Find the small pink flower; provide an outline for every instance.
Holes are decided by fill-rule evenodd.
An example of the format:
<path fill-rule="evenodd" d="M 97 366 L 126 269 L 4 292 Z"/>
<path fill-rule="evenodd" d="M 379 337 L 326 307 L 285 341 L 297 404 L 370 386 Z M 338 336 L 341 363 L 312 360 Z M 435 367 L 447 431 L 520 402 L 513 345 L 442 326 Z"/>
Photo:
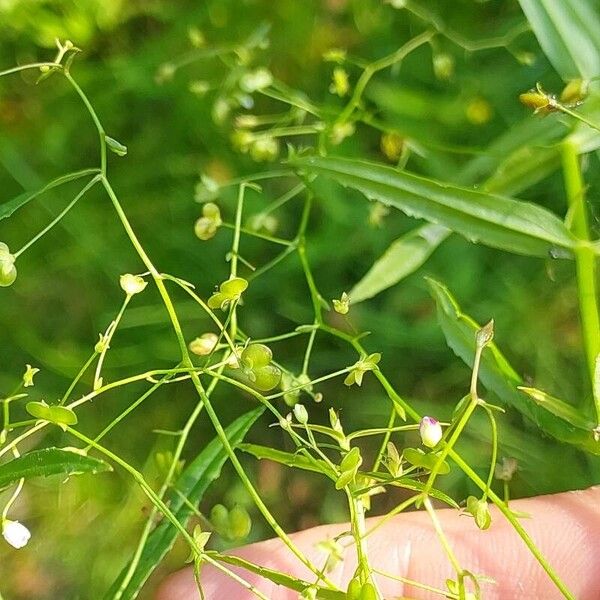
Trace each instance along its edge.
<path fill-rule="evenodd" d="M 427 447 L 432 448 L 436 446 L 441 439 L 443 434 L 441 424 L 434 418 L 429 416 L 425 416 L 420 420 L 419 430 L 422 442 Z"/>

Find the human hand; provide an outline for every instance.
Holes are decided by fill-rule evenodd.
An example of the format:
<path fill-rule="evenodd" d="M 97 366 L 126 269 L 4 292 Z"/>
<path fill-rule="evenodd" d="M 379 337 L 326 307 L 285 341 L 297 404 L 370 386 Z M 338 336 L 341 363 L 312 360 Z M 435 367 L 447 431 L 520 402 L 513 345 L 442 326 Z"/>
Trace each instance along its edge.
<path fill-rule="evenodd" d="M 522 518 L 521 522 L 544 556 L 562 579 L 577 600 L 598 600 L 600 596 L 600 486 L 585 490 L 512 501 L 511 510 L 528 514 L 530 518 Z M 492 507 L 492 524 L 489 530 L 480 531 L 469 518 L 452 509 L 436 511 L 462 567 L 476 574 L 488 575 L 498 583 L 482 583 L 483 597 L 487 600 L 550 600 L 564 598 L 517 534 L 496 508 Z M 455 578 L 455 574 L 436 536 L 426 511 L 404 513 L 391 519 L 367 538 L 371 566 L 378 570 L 444 589 L 446 578 Z M 279 570 L 310 581 L 310 574 L 277 538 L 240 548 L 233 553 L 260 565 Z M 202 584 L 206 600 L 254 600 L 255 596 L 214 568 L 207 565 L 202 568 Z M 347 524 L 321 526 L 297 533 L 291 536 L 308 558 L 320 566 L 326 556 L 315 547 L 317 543 L 345 531 Z M 192 571 L 189 567 L 170 576 L 159 590 L 156 600 L 196 600 L 199 596 Z M 385 598 L 440 599 L 440 595 L 378 575 L 376 579 Z M 276 585 L 252 573 L 237 571 L 272 600 L 297 600 L 298 593 Z M 329 576 L 344 590 L 356 567 L 355 551 L 349 546 L 346 559 Z M 368 520 L 368 526 L 372 526 L 378 521 L 377 517 Z"/>

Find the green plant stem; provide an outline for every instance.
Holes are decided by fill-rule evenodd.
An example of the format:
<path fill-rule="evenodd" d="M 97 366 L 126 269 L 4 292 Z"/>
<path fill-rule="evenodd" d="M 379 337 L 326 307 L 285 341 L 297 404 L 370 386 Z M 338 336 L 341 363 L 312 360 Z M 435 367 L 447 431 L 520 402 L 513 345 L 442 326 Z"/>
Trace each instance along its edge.
<path fill-rule="evenodd" d="M 6 503 L 0 516 L 0 526 L 5 519 L 6 519 L 11 507 L 17 499 L 21 492 L 23 488 L 25 482 L 25 478 L 21 478 L 18 482 L 15 489 Z M 16 446 L 12 451 L 14 458 L 18 458 L 20 454 Z"/>
<path fill-rule="evenodd" d="M 50 223 L 14 254 L 15 259 L 19 257 L 22 254 L 56 225 L 75 205 L 101 178 L 101 175 L 96 175 L 75 197 Z"/>
<path fill-rule="evenodd" d="M 232 573 L 229 569 L 222 569 L 220 564 L 204 553 L 197 545 L 193 538 L 179 521 L 169 508 L 146 481 L 142 474 L 117 455 L 103 446 L 74 429 L 67 426 L 66 431 L 95 449 L 106 456 L 129 473 L 140 487 L 144 493 L 152 503 L 171 523 L 180 533 L 188 544 L 195 555 L 208 562 L 218 569 L 223 571 L 250 590 L 262 600 L 270 600 L 257 590 L 249 583 L 237 575 Z"/>
<path fill-rule="evenodd" d="M 424 506 L 429 515 L 439 540 L 457 575 L 459 590 L 459 600 L 465 600 L 464 577 L 464 572 L 445 534 L 429 497 L 424 497 Z"/>
<path fill-rule="evenodd" d="M 28 70 L 34 69 L 38 69 L 41 67 L 47 67 L 59 69 L 62 69 L 62 66 L 57 64 L 53 62 L 39 62 L 35 63 L 31 63 L 24 65 L 17 66 L 0 72 L 0 77 Z"/>
<path fill-rule="evenodd" d="M 498 434 L 496 421 L 493 412 L 484 404 L 483 406 L 489 418 L 490 422 L 492 438 L 492 451 L 490 463 L 490 470 L 489 472 L 485 490 L 482 498 L 485 502 L 491 488 L 497 460 L 498 446 Z"/>
<path fill-rule="evenodd" d="M 95 350 L 92 355 L 88 358 L 75 377 L 71 382 L 60 401 L 59 400 L 59 405 L 64 405 L 70 396 L 74 389 L 85 373 L 89 367 L 93 362 L 98 355 L 98 354 Z"/>
<path fill-rule="evenodd" d="M 132 297 L 131 295 L 127 294 L 117 315 L 113 321 L 111 322 L 102 338 L 102 347 L 96 368 L 93 384 L 93 389 L 96 389 L 102 385 L 101 373 L 105 357 L 109 349 L 115 332 L 130 301 Z"/>
<path fill-rule="evenodd" d="M 159 498 L 163 499 L 167 491 L 171 485 L 180 459 L 192 428 L 200 414 L 203 408 L 203 402 L 199 401 L 184 425 L 167 474 L 158 494 Z M 149 536 L 151 532 L 156 514 L 156 507 L 154 507 L 147 519 L 143 530 L 139 540 L 128 570 L 115 596 L 115 600 L 120 599 L 134 575 L 140 560 Z M 218 382 L 218 379 L 214 378 L 206 392 L 207 396 L 211 394 Z M 224 365 L 219 369 L 223 370 Z"/>
<path fill-rule="evenodd" d="M 453 448 L 449 452 L 449 456 L 457 465 L 482 492 L 487 492 L 488 497 L 497 507 L 508 521 L 557 588 L 567 600 L 575 600 L 576 599 L 546 559 L 512 512 L 507 504 L 490 489 L 486 483 Z M 384 374 L 379 369 L 373 372 L 395 403 L 400 406 L 412 420 L 418 423 L 422 419 L 421 415 L 396 393 Z M 366 354 L 367 352 L 357 339 L 345 333 L 328 326 L 322 324 L 321 329 L 328 332 L 332 335 L 348 342 L 360 353 Z"/>
<path fill-rule="evenodd" d="M 403 577 L 375 568 L 374 567 L 373 572 L 384 577 L 400 582 L 406 585 L 434 593 L 448 600 L 458 600 L 458 596 L 446 590 L 438 588 L 410 579 Z"/>
<path fill-rule="evenodd" d="M 78 84 L 73 78 L 68 71 L 63 70 L 64 75 L 76 92 L 84 104 L 93 121 L 97 131 L 99 138 L 101 173 L 104 178 L 106 178 L 107 168 L 107 150 L 105 137 L 106 135 L 103 127 L 94 109 L 86 95 Z"/>
<path fill-rule="evenodd" d="M 581 122 L 587 125 L 591 128 L 599 132 L 600 132 L 600 125 L 597 124 L 591 121 L 581 114 L 571 110 L 560 103 L 556 102 L 557 103 L 552 104 L 557 110 L 572 117 Z M 562 143 L 571 144 L 568 140 Z"/>
<path fill-rule="evenodd" d="M 488 489 L 488 497 L 501 512 L 510 523 L 515 531 L 523 541 L 529 550 L 539 563 L 557 588 L 567 600 L 577 600 L 571 592 L 548 562 L 506 503 L 491 490 L 487 488 L 487 483 L 481 479 L 473 469 L 469 465 L 455 450 L 450 450 L 450 456 L 457 465 L 471 480 L 476 485 L 484 492 Z"/>
<path fill-rule="evenodd" d="M 241 233 L 241 224 L 242 220 L 245 190 L 248 184 L 242 183 L 239 187 L 238 195 L 233 239 L 231 253 L 230 279 L 237 277 L 237 269 L 239 254 L 239 249 Z M 230 334 L 231 340 L 235 341 L 237 334 L 237 302 L 234 302 L 230 311 Z"/>
<path fill-rule="evenodd" d="M 258 214 L 267 215 L 282 207 L 282 206 L 302 192 L 307 186 L 302 182 L 301 182 L 283 194 L 278 198 L 271 203 Z"/>
<path fill-rule="evenodd" d="M 131 404 L 105 427 L 94 439 L 97 443 L 102 439 L 117 425 L 140 405 L 165 383 L 167 383 L 173 375 L 170 373 L 166 375 L 159 381 L 155 384 L 134 402 Z"/>
<path fill-rule="evenodd" d="M 204 390 L 197 373 L 192 370 L 191 379 L 193 384 L 204 405 L 207 413 L 240 479 L 255 503 L 257 507 L 274 531 L 295 556 L 308 568 L 317 575 L 319 571 L 302 553 L 277 522 L 250 481 L 230 444 L 226 434 Z M 162 278 L 143 249 L 107 179 L 103 178 L 103 184 L 109 196 L 127 234 L 133 246 L 153 278 L 164 303 L 177 338 L 182 356 L 182 365 L 186 368 L 194 368 L 189 355 L 181 327 L 175 310 Z M 327 585 L 333 588 L 336 586 L 330 580 L 326 580 Z"/>
<path fill-rule="evenodd" d="M 266 234 L 263 234 L 259 232 L 249 230 L 243 227 L 240 227 L 240 232 L 248 236 L 268 241 L 275 244 L 284 246 L 288 247 L 293 245 L 294 241 L 287 240 Z M 230 229 L 235 229 L 236 225 L 225 222 L 223 222 L 221 226 Z"/>
<path fill-rule="evenodd" d="M 393 431 L 396 417 L 396 411 L 393 405 L 392 407 L 383 439 L 378 452 L 372 468 L 372 472 L 377 472 L 382 461 L 386 451 L 387 445 L 390 439 L 392 431 Z"/>
<path fill-rule="evenodd" d="M 600 322 L 598 302 L 598 289 L 596 257 L 592 248 L 584 244 L 575 248 L 575 255 L 580 312 L 586 360 L 590 379 L 593 385 L 595 374 L 595 361 L 600 352 Z M 568 203 L 572 216 L 572 231 L 580 240 L 590 241 L 590 233 L 585 204 L 585 187 L 581 173 L 580 162 L 576 145 L 569 140 L 565 140 L 562 144 L 562 156 L 563 172 Z M 595 405 L 597 420 L 600 425 L 600 402 L 596 400 Z"/>
<path fill-rule="evenodd" d="M 360 106 L 362 97 L 366 87 L 371 79 L 376 73 L 389 67 L 401 61 L 410 53 L 420 46 L 430 41 L 435 34 L 433 31 L 427 31 L 412 39 L 397 50 L 389 55 L 371 63 L 364 70 L 357 83 L 352 96 L 348 103 L 337 119 L 336 123 L 344 123 L 351 117 L 354 110 Z"/>

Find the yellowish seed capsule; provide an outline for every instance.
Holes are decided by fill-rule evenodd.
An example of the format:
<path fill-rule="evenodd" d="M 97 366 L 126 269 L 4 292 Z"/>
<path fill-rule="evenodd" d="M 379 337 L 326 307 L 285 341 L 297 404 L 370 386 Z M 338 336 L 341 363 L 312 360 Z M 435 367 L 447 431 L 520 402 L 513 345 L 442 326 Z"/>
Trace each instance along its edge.
<path fill-rule="evenodd" d="M 569 81 L 561 93 L 560 98 L 560 102 L 567 104 L 577 104 L 583 102 L 588 95 L 589 91 L 589 81 L 580 79 L 576 79 Z"/>

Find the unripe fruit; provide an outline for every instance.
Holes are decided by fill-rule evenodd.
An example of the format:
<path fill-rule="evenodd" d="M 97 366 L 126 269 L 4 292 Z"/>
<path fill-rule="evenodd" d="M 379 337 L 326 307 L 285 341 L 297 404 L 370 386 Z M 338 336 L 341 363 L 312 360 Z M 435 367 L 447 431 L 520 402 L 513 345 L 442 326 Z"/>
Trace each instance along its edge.
<path fill-rule="evenodd" d="M 269 365 L 272 359 L 272 352 L 269 347 L 263 344 L 251 344 L 245 348 L 241 356 L 244 366 L 251 369 L 256 369 Z"/>
<path fill-rule="evenodd" d="M 17 272 L 16 268 L 12 262 L 6 261 L 2 261 L 0 258 L 0 287 L 7 287 L 13 284 L 17 276 Z"/>
<path fill-rule="evenodd" d="M 13 284 L 17 276 L 17 271 L 15 265 L 14 267 L 15 257 L 10 252 L 8 246 L 4 243 L 0 241 L 0 287 L 7 287 Z"/>
<path fill-rule="evenodd" d="M 247 537 L 251 529 L 251 520 L 249 515 L 245 508 L 239 505 L 235 505 L 229 513 L 229 529 L 228 534 L 231 540 L 241 540 Z"/>
<path fill-rule="evenodd" d="M 278 386 L 281 380 L 281 373 L 280 369 L 273 365 L 268 365 L 253 371 L 255 378 L 253 384 L 259 391 L 269 391 Z"/>

